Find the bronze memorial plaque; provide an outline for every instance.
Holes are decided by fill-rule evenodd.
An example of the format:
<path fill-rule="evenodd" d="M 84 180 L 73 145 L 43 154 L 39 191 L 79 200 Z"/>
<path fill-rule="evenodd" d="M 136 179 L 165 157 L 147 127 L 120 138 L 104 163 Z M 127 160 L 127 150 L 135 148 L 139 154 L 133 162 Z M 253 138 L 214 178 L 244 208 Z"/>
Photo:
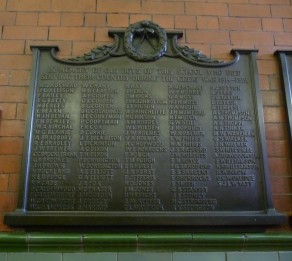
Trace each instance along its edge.
<path fill-rule="evenodd" d="M 234 59 L 230 61 L 221 61 L 208 58 L 200 52 L 178 44 L 177 39 L 183 35 L 179 32 L 166 32 L 156 24 L 148 21 L 134 23 L 126 31 L 111 31 L 109 35 L 115 38 L 114 44 L 97 48 L 81 57 L 63 60 L 56 56 L 57 47 L 32 47 L 34 64 L 30 89 L 29 104 L 20 196 L 18 208 L 5 217 L 6 224 L 19 226 L 42 225 L 85 226 L 173 226 L 277 225 L 283 223 L 284 216 L 276 212 L 272 205 L 269 181 L 261 99 L 258 83 L 256 60 L 256 50 L 233 50 Z"/>
<path fill-rule="evenodd" d="M 281 64 L 282 74 L 282 81 L 284 85 L 286 102 L 287 112 L 289 120 L 289 124 L 288 122 L 290 133 L 290 141 L 292 145 L 292 50 L 279 50 L 274 53 L 279 57 L 279 59 Z"/>

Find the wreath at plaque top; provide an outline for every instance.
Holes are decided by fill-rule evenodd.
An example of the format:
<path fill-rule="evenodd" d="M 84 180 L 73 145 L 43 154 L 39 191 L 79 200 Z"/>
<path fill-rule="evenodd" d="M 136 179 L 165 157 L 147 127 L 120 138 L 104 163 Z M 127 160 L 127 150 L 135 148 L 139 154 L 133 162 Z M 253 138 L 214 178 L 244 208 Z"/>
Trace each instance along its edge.
<path fill-rule="evenodd" d="M 131 25 L 124 31 L 112 30 L 114 31 L 109 31 L 109 36 L 114 37 L 115 41 L 112 45 L 105 45 L 93 49 L 82 56 L 79 56 L 65 60 L 58 59 L 54 51 L 52 52 L 53 58 L 63 63 L 76 64 L 89 64 L 101 62 L 112 57 L 126 56 L 138 62 L 152 62 L 158 60 L 164 56 L 168 57 L 179 58 L 191 64 L 208 67 L 221 67 L 231 65 L 239 59 L 239 55 L 236 51 L 232 53 L 236 56 L 233 60 L 228 62 L 209 58 L 200 51 L 184 46 L 178 44 L 177 40 L 183 36 L 182 32 L 175 31 L 173 32 L 167 32 L 158 25 L 150 21 L 141 21 Z"/>

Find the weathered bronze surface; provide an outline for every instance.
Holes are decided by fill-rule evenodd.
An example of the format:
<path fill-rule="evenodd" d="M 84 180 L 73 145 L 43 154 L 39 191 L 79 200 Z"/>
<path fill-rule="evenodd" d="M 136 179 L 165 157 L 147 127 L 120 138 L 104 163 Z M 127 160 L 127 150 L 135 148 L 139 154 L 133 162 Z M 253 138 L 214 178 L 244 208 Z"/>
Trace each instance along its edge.
<path fill-rule="evenodd" d="M 281 66 L 282 70 L 282 77 L 284 85 L 286 101 L 287 110 L 289 121 L 290 137 L 290 141 L 292 145 L 292 81 L 292 51 L 290 50 L 280 50 L 276 52 L 276 53 L 280 59 Z"/>
<path fill-rule="evenodd" d="M 229 62 L 214 60 L 191 48 L 178 45 L 177 39 L 183 35 L 178 32 L 167 33 L 156 24 L 144 21 L 130 26 L 125 32 L 115 31 L 109 32 L 115 39 L 114 45 L 97 48 L 81 57 L 61 61 L 56 55 L 57 47 L 33 47 L 34 66 L 30 90 L 25 150 L 22 171 L 23 177 L 18 209 L 4 218 L 7 225 L 79 225 L 83 226 L 100 225 L 176 225 L 250 225 L 264 225 L 281 224 L 285 218 L 273 209 L 269 184 L 261 99 L 258 82 L 255 50 L 233 50 L 234 59 Z"/>

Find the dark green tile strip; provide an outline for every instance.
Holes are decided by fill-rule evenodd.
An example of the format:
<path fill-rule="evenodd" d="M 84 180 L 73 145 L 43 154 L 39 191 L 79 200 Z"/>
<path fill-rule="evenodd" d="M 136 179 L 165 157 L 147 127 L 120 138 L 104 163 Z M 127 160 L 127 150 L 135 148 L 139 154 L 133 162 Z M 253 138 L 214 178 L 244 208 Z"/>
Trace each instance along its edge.
<path fill-rule="evenodd" d="M 84 234 L 78 233 L 40 233 L 23 233 L 0 233 L 0 252 L 6 252 L 11 251 L 34 252 L 39 252 L 48 249 L 63 251 L 84 251 L 88 252 L 99 251 L 110 251 L 119 252 L 159 250 L 175 252 L 188 251 L 199 251 L 203 250 L 216 251 L 243 250 L 253 250 L 257 251 L 264 250 L 269 251 L 284 250 L 292 250 L 292 233 L 272 233 L 244 234 L 220 233 L 208 234 L 204 233 L 200 234 L 184 233 L 142 233 L 138 234 L 134 233 L 88 233 Z"/>

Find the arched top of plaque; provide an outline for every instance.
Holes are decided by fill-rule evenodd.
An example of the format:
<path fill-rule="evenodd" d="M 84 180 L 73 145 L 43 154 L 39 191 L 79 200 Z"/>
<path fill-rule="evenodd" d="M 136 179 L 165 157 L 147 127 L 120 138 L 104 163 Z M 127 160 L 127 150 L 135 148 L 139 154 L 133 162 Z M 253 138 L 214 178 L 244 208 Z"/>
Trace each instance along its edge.
<path fill-rule="evenodd" d="M 181 59 L 188 63 L 199 66 L 210 67 L 223 67 L 228 66 L 239 60 L 239 54 L 237 51 L 233 51 L 234 59 L 230 61 L 225 61 L 209 58 L 200 51 L 184 46 L 178 44 L 177 40 L 183 36 L 182 32 L 175 31 L 171 32 L 167 32 L 158 25 L 150 21 L 141 21 L 131 25 L 124 31 L 112 30 L 114 31 L 109 31 L 109 36 L 113 37 L 116 41 L 111 45 L 106 45 L 92 49 L 92 50 L 84 55 L 64 60 L 57 58 L 56 53 L 56 49 L 51 51 L 54 59 L 60 62 L 70 64 L 89 64 L 98 63 L 113 57 L 126 56 L 138 62 L 153 62 L 163 57 L 163 56 Z"/>

